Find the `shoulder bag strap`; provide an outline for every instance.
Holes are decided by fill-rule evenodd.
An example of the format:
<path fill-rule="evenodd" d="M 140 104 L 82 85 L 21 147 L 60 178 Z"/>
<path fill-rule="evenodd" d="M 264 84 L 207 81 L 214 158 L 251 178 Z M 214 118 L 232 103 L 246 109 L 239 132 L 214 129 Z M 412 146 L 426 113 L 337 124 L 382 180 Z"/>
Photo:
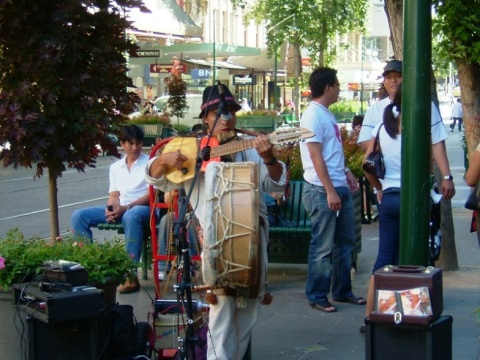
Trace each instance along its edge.
<path fill-rule="evenodd" d="M 377 144 L 380 152 L 381 150 L 380 143 L 379 139 L 381 127 L 385 124 L 382 122 L 376 135 L 375 139 L 374 150 L 378 149 L 377 148 Z"/>

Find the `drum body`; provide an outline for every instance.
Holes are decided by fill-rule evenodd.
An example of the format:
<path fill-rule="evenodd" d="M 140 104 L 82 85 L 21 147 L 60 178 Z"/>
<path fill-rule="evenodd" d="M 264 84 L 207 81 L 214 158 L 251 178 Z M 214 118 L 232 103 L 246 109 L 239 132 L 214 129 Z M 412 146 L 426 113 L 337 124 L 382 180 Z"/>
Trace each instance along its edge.
<path fill-rule="evenodd" d="M 203 233 L 204 237 L 202 264 L 203 277 L 206 284 L 215 287 L 247 287 L 256 283 L 258 279 L 259 249 L 260 243 L 258 173 L 257 166 L 254 162 L 231 163 L 216 162 L 208 164 L 205 176 L 206 222 L 206 228 Z"/>

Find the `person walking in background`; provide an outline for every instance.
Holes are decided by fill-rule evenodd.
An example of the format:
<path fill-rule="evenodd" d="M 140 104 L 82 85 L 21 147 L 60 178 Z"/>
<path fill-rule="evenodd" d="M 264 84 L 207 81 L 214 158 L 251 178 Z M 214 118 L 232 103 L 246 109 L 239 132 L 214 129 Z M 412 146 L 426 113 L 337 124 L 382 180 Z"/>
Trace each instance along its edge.
<path fill-rule="evenodd" d="M 145 179 L 144 170 L 149 158 L 146 154 L 142 153 L 144 135 L 143 131 L 138 125 L 124 125 L 119 133 L 120 143 L 125 152 L 125 157 L 117 161 L 110 166 L 109 177 L 109 197 L 107 201 L 107 206 L 99 206 L 76 210 L 71 216 L 71 220 L 74 237 L 85 237 L 89 239 L 93 238 L 91 227 L 95 227 L 104 222 L 121 223 L 125 231 L 125 240 L 126 250 L 132 259 L 138 263 L 141 255 L 145 224 L 148 224 L 150 217 L 149 198 L 147 185 Z M 131 280 L 127 279 L 126 283 L 117 287 L 120 293 L 129 293 L 138 291 L 140 287 L 138 276 Z"/>
<path fill-rule="evenodd" d="M 455 126 L 458 120 L 458 130 L 461 131 L 462 120 L 463 114 L 462 106 L 460 98 L 457 98 L 452 107 L 452 115 L 451 113 L 452 119 L 452 124 L 450 125 L 451 129 L 451 132 L 453 132 L 455 128 Z"/>
<path fill-rule="evenodd" d="M 378 138 L 383 156 L 385 168 L 385 179 L 379 179 L 365 171 L 365 176 L 377 191 L 377 198 L 379 209 L 379 245 L 377 258 L 371 274 L 385 266 L 398 264 L 400 232 L 400 213 L 401 163 L 401 98 L 403 94 L 399 85 L 392 103 L 385 106 L 383 122 L 376 125 L 372 132 L 374 138 L 379 134 Z M 446 178 L 451 176 L 447 159 L 437 145 L 448 137 L 442 122 L 433 124 L 432 118 L 431 135 L 433 157 Z M 366 318 L 374 311 L 374 279 L 372 275 L 369 282 L 366 311 Z M 454 187 L 451 191 L 446 191 L 442 194 L 446 200 L 455 195 Z M 364 157 L 366 157 L 374 150 L 375 142 L 371 142 Z M 360 327 L 360 333 L 365 334 L 365 324 Z"/>
<path fill-rule="evenodd" d="M 241 110 L 246 112 L 250 112 L 252 111 L 250 106 L 246 98 L 243 98 L 242 101 L 241 106 Z"/>
<path fill-rule="evenodd" d="M 353 294 L 350 274 L 352 253 L 355 247 L 354 210 L 352 193 L 358 190 L 358 181 L 345 165 L 345 161 L 340 131 L 335 117 L 328 107 L 339 100 L 340 85 L 334 69 L 324 67 L 314 70 L 309 79 L 312 100 L 302 116 L 300 126 L 314 132 L 315 136 L 300 142 L 300 148 L 305 181 L 303 196 L 303 203 L 310 217 L 312 229 L 308 258 L 308 267 L 306 289 L 306 296 L 310 306 L 314 309 L 328 313 L 337 312 L 336 307 L 329 302 L 328 296 L 331 292 L 334 301 L 364 306 L 366 300 Z"/>

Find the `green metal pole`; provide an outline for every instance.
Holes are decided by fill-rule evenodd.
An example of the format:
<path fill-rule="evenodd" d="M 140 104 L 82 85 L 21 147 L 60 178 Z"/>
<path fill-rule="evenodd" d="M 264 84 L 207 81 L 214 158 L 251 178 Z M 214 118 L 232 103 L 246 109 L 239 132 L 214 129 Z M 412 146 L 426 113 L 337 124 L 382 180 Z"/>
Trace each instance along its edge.
<path fill-rule="evenodd" d="M 216 17 L 216 12 L 217 11 L 213 10 L 213 51 L 212 56 L 213 54 L 213 68 L 212 81 L 212 85 L 215 85 L 216 79 L 216 29 L 215 25 Z"/>
<path fill-rule="evenodd" d="M 400 264 L 423 265 L 428 265 L 428 244 L 430 211 L 429 182 L 431 151 L 431 92 L 430 88 L 431 80 L 431 1 L 419 0 L 404 0 L 404 50 L 402 100 L 402 159 L 401 182 L 400 243 Z"/>
<path fill-rule="evenodd" d="M 278 46 L 276 41 L 275 41 L 274 60 L 274 82 L 273 86 L 274 96 L 274 102 L 272 110 L 274 110 L 276 109 L 277 101 L 277 85 L 278 77 L 277 79 L 278 65 L 278 56 L 277 58 Z"/>

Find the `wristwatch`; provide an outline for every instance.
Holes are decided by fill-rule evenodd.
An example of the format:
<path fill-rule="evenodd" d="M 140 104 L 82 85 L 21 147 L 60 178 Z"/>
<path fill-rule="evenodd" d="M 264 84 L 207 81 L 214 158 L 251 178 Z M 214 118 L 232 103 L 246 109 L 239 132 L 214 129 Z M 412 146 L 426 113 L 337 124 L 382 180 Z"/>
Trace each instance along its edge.
<path fill-rule="evenodd" d="M 445 180 L 449 180 L 452 181 L 453 180 L 453 176 L 449 174 L 450 175 L 446 175 L 442 178 Z"/>

